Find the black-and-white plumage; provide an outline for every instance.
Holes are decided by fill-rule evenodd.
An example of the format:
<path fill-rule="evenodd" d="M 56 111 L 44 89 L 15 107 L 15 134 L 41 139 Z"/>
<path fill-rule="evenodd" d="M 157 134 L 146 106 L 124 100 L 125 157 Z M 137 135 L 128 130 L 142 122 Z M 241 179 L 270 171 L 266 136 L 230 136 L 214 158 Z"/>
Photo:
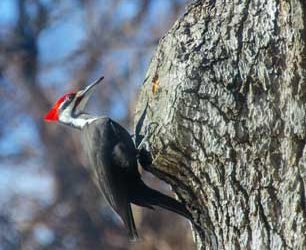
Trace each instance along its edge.
<path fill-rule="evenodd" d="M 88 168 L 92 176 L 94 182 L 100 190 L 109 204 L 113 209 L 121 218 L 128 229 L 130 239 L 136 239 L 138 238 L 131 208 L 131 203 L 141 206 L 151 208 L 158 206 L 177 213 L 187 218 L 190 218 L 190 214 L 186 208 L 179 202 L 174 199 L 148 187 L 142 180 L 138 169 L 137 156 L 139 152 L 136 148 L 131 136 L 126 129 L 108 117 L 99 117 L 93 116 L 83 113 L 87 102 L 95 87 L 103 78 L 101 78 L 83 90 L 76 93 L 69 93 L 59 99 L 54 106 L 44 118 L 49 121 L 57 121 L 81 130 L 83 147 L 88 157 L 89 162 Z"/>

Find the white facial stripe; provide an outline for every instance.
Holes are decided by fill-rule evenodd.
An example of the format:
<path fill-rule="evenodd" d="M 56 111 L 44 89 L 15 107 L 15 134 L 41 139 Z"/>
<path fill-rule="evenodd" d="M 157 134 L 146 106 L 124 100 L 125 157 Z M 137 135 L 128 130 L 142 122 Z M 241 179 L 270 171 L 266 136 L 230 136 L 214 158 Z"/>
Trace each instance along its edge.
<path fill-rule="evenodd" d="M 65 102 L 66 101 L 63 101 L 58 108 L 59 109 L 61 109 L 63 105 Z"/>
<path fill-rule="evenodd" d="M 70 110 L 64 110 L 59 116 L 59 121 L 64 124 L 70 125 L 76 128 L 82 129 L 84 126 L 93 122 L 99 118 L 94 116 L 90 117 L 85 116 L 87 117 L 81 115 L 76 117 L 72 117 L 70 112 L 68 111 Z"/>
<path fill-rule="evenodd" d="M 98 117 L 89 118 L 87 119 L 83 119 L 79 117 L 78 118 L 74 118 L 71 123 L 74 127 L 81 129 L 86 125 L 91 123 L 98 119 Z"/>

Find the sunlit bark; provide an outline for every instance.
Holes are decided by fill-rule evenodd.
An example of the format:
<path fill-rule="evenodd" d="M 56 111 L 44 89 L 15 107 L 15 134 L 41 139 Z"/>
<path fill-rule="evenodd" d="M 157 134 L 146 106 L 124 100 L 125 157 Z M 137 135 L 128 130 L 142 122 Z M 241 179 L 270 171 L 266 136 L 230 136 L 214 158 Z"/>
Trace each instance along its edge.
<path fill-rule="evenodd" d="M 138 104 L 138 115 L 149 101 L 149 110 L 146 122 L 158 122 L 158 126 L 149 140 L 155 165 L 149 170 L 171 184 L 179 199 L 186 203 L 193 215 L 199 249 L 306 249 L 306 209 L 305 205 L 306 157 L 305 140 L 306 120 L 306 56 L 305 43 L 306 5 L 304 0 L 204 1 L 193 2 L 183 17 L 179 19 L 161 41 L 150 65 Z"/>

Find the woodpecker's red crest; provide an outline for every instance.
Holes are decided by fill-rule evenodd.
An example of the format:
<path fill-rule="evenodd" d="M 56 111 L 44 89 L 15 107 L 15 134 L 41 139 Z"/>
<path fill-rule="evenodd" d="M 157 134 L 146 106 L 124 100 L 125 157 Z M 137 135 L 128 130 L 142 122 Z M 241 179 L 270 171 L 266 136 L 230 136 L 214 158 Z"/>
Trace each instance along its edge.
<path fill-rule="evenodd" d="M 70 92 L 64 95 L 58 99 L 48 113 L 44 116 L 44 120 L 50 122 L 59 122 L 65 124 L 73 125 L 78 128 L 82 125 L 88 124 L 83 118 L 78 116 L 84 112 L 85 107 L 90 97 L 93 93 L 95 86 L 102 81 L 104 77 L 102 76 L 83 89 L 76 92 Z"/>
<path fill-rule="evenodd" d="M 73 98 L 75 96 L 75 92 L 71 92 L 64 95 L 57 100 L 53 106 L 49 111 L 44 117 L 44 120 L 50 122 L 54 122 L 58 121 L 59 113 L 60 109 L 63 105 L 66 102 L 70 102 Z"/>

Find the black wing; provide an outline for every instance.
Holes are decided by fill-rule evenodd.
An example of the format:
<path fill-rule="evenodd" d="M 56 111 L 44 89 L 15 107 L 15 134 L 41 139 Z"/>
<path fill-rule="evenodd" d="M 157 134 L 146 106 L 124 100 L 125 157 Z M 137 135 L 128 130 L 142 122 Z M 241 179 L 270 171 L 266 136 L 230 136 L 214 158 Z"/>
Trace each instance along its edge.
<path fill-rule="evenodd" d="M 84 148 L 87 152 L 90 162 L 90 166 L 94 181 L 101 191 L 111 206 L 120 216 L 128 228 L 130 237 L 134 239 L 137 238 L 137 234 L 129 201 L 129 187 L 131 183 L 140 177 L 137 166 L 136 150 L 130 135 L 126 130 L 117 123 L 108 118 L 102 118 L 84 127 L 83 132 L 83 140 Z"/>
<path fill-rule="evenodd" d="M 110 121 L 110 125 L 114 142 L 114 147 L 112 153 L 113 164 L 120 173 L 124 175 L 125 178 L 133 178 L 135 181 L 135 178 L 140 178 L 140 175 L 138 171 L 137 162 L 137 151 L 131 136 L 128 131 L 119 124 L 111 120 Z"/>

